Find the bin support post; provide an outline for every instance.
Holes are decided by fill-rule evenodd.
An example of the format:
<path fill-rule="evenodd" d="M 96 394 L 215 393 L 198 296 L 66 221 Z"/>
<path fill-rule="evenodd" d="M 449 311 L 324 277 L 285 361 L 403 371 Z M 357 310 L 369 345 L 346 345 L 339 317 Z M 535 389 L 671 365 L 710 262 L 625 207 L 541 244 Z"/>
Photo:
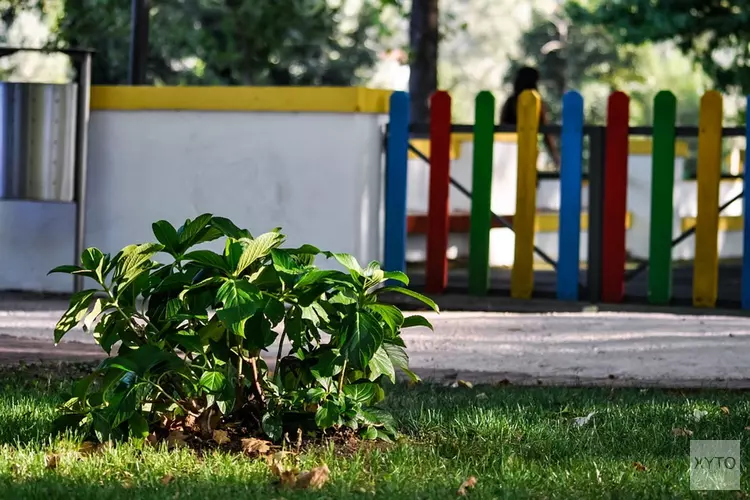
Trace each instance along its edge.
<path fill-rule="evenodd" d="M 87 145 L 87 134 L 89 122 L 89 109 L 91 77 L 91 53 L 85 52 L 78 57 L 76 62 L 77 78 L 77 108 L 75 158 L 75 186 L 74 191 L 76 211 L 75 229 L 74 262 L 79 265 L 81 255 L 85 246 L 86 185 Z M 83 276 L 74 275 L 74 293 L 83 290 Z"/>

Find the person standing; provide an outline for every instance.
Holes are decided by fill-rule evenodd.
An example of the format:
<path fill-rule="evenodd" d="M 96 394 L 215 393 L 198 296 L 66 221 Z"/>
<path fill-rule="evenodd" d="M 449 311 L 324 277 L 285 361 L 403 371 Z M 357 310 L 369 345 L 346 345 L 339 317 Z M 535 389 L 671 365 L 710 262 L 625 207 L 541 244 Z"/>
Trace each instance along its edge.
<path fill-rule="evenodd" d="M 533 90 L 538 91 L 539 72 L 534 68 L 526 66 L 519 69 L 515 76 L 512 95 L 506 100 L 501 109 L 500 120 L 500 125 L 517 125 L 517 107 L 518 99 L 521 93 L 526 90 Z M 560 162 L 560 157 L 558 149 L 554 139 L 550 134 L 544 133 L 544 143 L 557 169 L 559 170 Z M 540 107 L 539 125 L 543 126 L 548 124 L 546 107 L 543 100 Z"/>

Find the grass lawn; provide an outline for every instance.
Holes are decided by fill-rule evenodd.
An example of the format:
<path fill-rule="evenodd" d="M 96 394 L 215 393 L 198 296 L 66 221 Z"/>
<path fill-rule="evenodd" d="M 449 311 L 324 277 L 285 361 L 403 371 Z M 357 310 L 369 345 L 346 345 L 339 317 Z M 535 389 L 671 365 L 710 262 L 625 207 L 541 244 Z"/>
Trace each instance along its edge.
<path fill-rule="evenodd" d="M 303 469 L 327 463 L 332 475 L 322 491 L 287 490 L 277 487 L 265 461 L 215 451 L 201 457 L 188 450 L 170 451 L 124 444 L 84 458 L 78 455 L 79 444 L 69 438 L 49 439 L 49 427 L 57 404 L 61 402 L 74 369 L 53 366 L 0 369 L 0 499 L 157 499 L 192 498 L 224 500 L 290 498 L 456 498 L 459 485 L 471 475 L 478 479 L 476 487 L 468 492 L 467 498 L 675 498 L 717 496 L 714 492 L 690 492 L 688 462 L 690 437 L 674 435 L 673 428 L 692 430 L 694 439 L 741 439 L 750 434 L 750 403 L 745 393 L 714 391 L 696 392 L 632 390 L 497 387 L 453 388 L 430 385 L 394 387 L 386 400 L 405 433 L 403 439 L 390 447 L 369 446 L 345 455 L 325 445 L 316 448 L 302 456 Z M 47 453 L 59 454 L 60 460 L 55 469 L 44 467 Z M 597 412 L 585 426 L 575 427 L 574 418 Z M 723 492 L 719 498 L 745 498 L 742 492 Z M 692 419 L 695 409 L 708 412 L 698 423 Z M 750 452 L 743 438 L 743 460 Z M 164 485 L 166 475 L 174 478 Z"/>

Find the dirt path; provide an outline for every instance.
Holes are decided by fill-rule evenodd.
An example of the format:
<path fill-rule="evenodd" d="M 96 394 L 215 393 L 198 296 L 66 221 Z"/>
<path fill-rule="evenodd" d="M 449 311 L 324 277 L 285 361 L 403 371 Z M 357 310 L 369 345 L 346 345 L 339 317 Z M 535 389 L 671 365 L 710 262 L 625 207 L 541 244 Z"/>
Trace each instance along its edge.
<path fill-rule="evenodd" d="M 457 378 L 477 382 L 527 384 L 675 386 L 680 387 L 750 387 L 750 322 L 747 318 L 631 313 L 595 313 L 521 314 L 448 312 L 440 315 L 428 315 L 435 325 L 435 333 L 425 329 L 411 329 L 405 336 L 413 368 L 422 376 L 449 381 Z M 4 300 L 0 305 L 0 363 L 31 362 L 41 360 L 83 360 L 100 358 L 102 353 L 89 336 L 80 330 L 72 331 L 59 346 L 53 346 L 52 333 L 55 322 L 65 309 L 65 302 L 52 300 Z"/>

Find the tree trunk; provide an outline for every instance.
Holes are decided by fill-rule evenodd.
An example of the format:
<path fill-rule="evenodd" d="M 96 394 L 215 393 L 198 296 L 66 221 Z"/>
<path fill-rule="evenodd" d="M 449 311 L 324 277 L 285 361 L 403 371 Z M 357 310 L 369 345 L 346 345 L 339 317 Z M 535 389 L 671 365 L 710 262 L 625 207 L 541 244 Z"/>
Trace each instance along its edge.
<path fill-rule="evenodd" d="M 439 33 L 438 12 L 438 0 L 413 0 L 410 18 L 410 67 L 409 90 L 411 101 L 411 123 L 427 123 L 429 119 L 429 98 L 437 89 L 437 70 Z"/>

